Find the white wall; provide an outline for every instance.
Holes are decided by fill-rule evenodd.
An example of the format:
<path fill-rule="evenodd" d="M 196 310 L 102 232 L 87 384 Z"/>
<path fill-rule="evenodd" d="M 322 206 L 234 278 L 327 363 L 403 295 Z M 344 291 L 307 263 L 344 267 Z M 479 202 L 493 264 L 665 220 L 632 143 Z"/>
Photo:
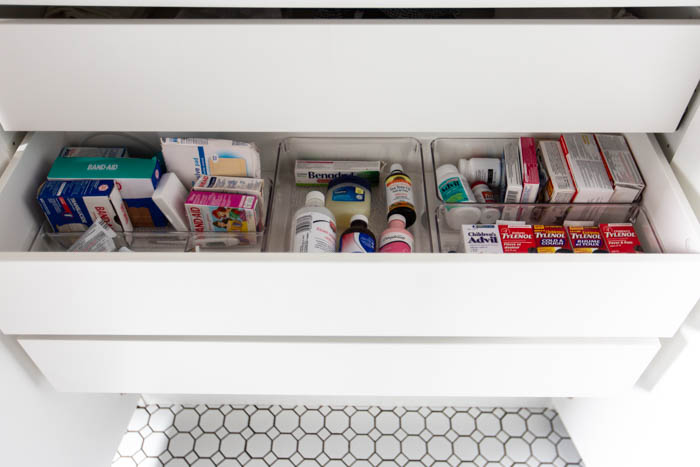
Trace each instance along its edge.
<path fill-rule="evenodd" d="M 0 425 L 0 464 L 4 466 L 23 467 L 108 467 L 124 432 L 139 396 L 97 395 L 81 395 L 57 393 L 53 390 L 17 343 L 14 338 L 0 333 Z"/>

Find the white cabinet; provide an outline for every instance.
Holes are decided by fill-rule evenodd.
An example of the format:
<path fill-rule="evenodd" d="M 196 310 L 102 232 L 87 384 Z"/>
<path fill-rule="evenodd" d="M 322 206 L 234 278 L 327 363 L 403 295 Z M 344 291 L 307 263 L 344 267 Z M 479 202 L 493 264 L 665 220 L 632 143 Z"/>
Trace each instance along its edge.
<path fill-rule="evenodd" d="M 700 76 L 700 23 L 689 21 L 419 21 L 415 22 L 115 21 L 1 20 L 0 41 L 17 43 L 16 48 L 0 48 L 0 59 L 8 73 L 0 88 L 0 121 L 6 129 L 32 130 L 0 180 L 0 207 L 7 221 L 0 224 L 0 330 L 16 336 L 54 386 L 67 391 L 191 393 L 247 393 L 328 394 L 401 395 L 409 381 L 401 370 L 416 365 L 436 368 L 441 385 L 429 382 L 413 387 L 411 396 L 564 396 L 609 394 L 631 386 L 653 356 L 660 337 L 671 337 L 699 297 L 700 225 L 651 132 L 675 130 Z M 563 131 L 625 132 L 647 184 L 643 205 L 665 254 L 628 255 L 476 256 L 427 253 L 404 256 L 307 256 L 283 253 L 200 253 L 68 254 L 57 252 L 28 252 L 43 219 L 33 198 L 61 146 L 80 143 L 92 132 L 129 132 L 104 137 L 112 144 L 129 144 L 134 137 L 156 146 L 158 135 L 210 135 L 258 142 L 266 175 L 273 172 L 279 143 L 291 134 L 400 135 L 419 138 L 429 191 L 426 219 L 433 233 L 435 201 L 430 162 L 430 141 L 442 136 L 550 136 Z M 178 365 L 195 372 L 226 364 L 247 368 L 249 382 L 208 374 L 194 381 L 175 373 Z M 312 378 L 316 357 L 377 378 L 348 385 L 339 369 Z M 284 370 L 295 363 L 307 378 L 272 381 L 266 369 Z M 217 297 L 245 289 L 222 306 Z M 507 385 L 504 373 L 517 376 L 519 382 Z"/>

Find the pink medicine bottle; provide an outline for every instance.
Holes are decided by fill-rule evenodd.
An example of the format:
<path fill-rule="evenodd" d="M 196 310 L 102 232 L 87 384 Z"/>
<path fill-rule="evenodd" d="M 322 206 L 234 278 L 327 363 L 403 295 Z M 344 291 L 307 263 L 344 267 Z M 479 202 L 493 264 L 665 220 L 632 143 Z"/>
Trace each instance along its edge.
<path fill-rule="evenodd" d="M 379 243 L 379 252 L 388 253 L 412 253 L 414 246 L 414 239 L 411 233 L 405 228 L 406 224 L 406 220 L 404 216 L 400 214 L 393 214 L 388 218 L 389 226 L 381 235 Z"/>

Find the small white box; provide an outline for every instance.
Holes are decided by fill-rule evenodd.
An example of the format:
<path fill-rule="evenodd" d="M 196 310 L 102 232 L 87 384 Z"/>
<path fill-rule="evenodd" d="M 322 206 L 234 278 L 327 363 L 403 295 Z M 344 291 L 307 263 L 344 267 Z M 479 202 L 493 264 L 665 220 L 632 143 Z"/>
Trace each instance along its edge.
<path fill-rule="evenodd" d="M 187 190 L 174 173 L 170 172 L 163 175 L 155 192 L 152 198 L 155 203 L 163 213 L 174 228 L 178 231 L 189 231 L 189 223 L 185 209 L 185 204 L 188 194 Z"/>
<path fill-rule="evenodd" d="M 576 189 L 562 150 L 559 141 L 551 140 L 543 140 L 539 142 L 537 154 L 539 162 L 541 183 L 543 187 L 542 193 L 542 201 L 550 203 L 570 203 L 576 192 Z"/>
<path fill-rule="evenodd" d="M 561 145 L 576 188 L 576 193 L 572 199 L 572 203 L 606 203 L 610 201 L 613 191 L 607 172 L 593 135 L 589 134 L 563 134 L 560 139 Z"/>
<path fill-rule="evenodd" d="M 502 254 L 503 251 L 499 229 L 498 225 L 492 224 L 469 224 L 462 226 L 462 233 L 460 245 L 460 252 L 482 254 L 495 253 Z"/>
<path fill-rule="evenodd" d="M 630 203 L 636 201 L 640 196 L 645 187 L 645 184 L 634 158 L 623 135 L 616 135 L 596 134 L 595 137 L 597 142 L 611 183 L 614 189 L 610 202 L 615 203 Z"/>
<path fill-rule="evenodd" d="M 503 155 L 504 161 L 504 170 L 505 174 L 504 178 L 503 195 L 503 203 L 509 203 L 513 204 L 520 203 L 523 190 L 522 175 L 518 143 L 509 143 L 505 146 Z M 515 206 L 503 207 L 502 219 L 507 220 L 518 220 L 520 208 Z"/>

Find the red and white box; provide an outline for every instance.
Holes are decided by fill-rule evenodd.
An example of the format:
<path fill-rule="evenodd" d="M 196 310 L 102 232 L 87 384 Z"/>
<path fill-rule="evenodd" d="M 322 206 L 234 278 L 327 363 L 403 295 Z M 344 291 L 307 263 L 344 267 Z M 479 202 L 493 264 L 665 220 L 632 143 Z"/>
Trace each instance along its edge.
<path fill-rule="evenodd" d="M 543 187 L 541 195 L 543 201 L 549 203 L 570 203 L 576 192 L 576 189 L 562 150 L 560 142 L 555 140 L 541 140 L 538 145 L 537 155 L 540 168 L 540 182 Z"/>
<path fill-rule="evenodd" d="M 534 225 L 533 229 L 535 240 L 535 244 L 537 253 L 572 253 L 571 245 L 564 226 L 552 225 Z"/>
<path fill-rule="evenodd" d="M 566 227 L 572 248 L 574 253 L 608 253 L 604 241 L 599 228 L 595 226 L 583 225 L 570 225 Z"/>
<path fill-rule="evenodd" d="M 608 203 L 613 195 L 613 188 L 593 134 L 563 134 L 560 139 L 562 149 L 576 188 L 576 192 L 572 199 L 572 203 Z"/>
<path fill-rule="evenodd" d="M 536 248 L 532 226 L 521 224 L 498 224 L 499 233 L 501 238 L 501 244 L 504 253 L 532 253 L 536 252 Z"/>
<path fill-rule="evenodd" d="M 638 168 L 638 167 L 624 136 L 618 135 L 596 134 L 595 137 L 600 150 L 609 178 L 614 190 L 610 200 L 611 203 L 628 203 L 635 202 L 641 195 L 645 187 L 645 183 Z"/>
<path fill-rule="evenodd" d="M 528 137 L 520 137 L 519 142 L 520 158 L 522 174 L 523 189 L 520 202 L 523 203 L 532 203 L 536 202 L 540 184 L 539 172 L 537 159 L 536 146 L 534 138 Z"/>
<path fill-rule="evenodd" d="M 600 224 L 599 228 L 608 251 L 611 253 L 643 253 L 643 249 L 632 224 L 628 223 L 609 223 L 607 224 Z"/>

